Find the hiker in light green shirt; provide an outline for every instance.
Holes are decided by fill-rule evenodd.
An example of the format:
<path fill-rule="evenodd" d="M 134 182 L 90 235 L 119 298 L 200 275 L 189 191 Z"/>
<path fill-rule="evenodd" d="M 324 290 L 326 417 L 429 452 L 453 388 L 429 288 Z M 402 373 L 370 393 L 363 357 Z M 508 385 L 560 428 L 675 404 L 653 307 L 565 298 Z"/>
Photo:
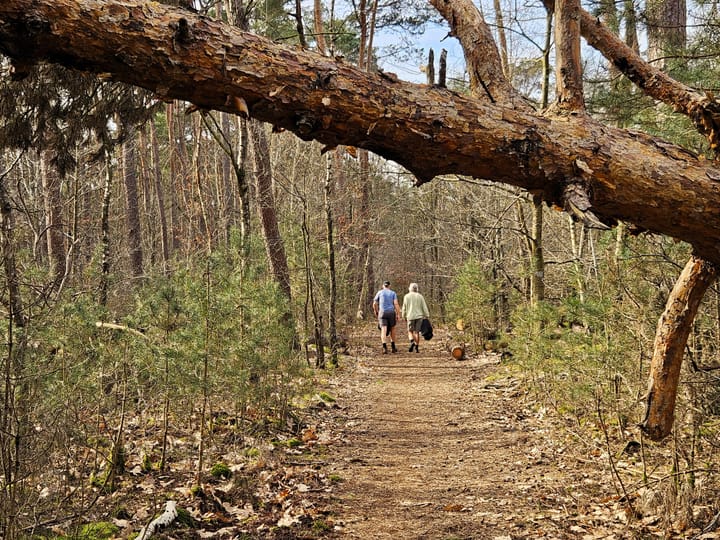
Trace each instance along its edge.
<path fill-rule="evenodd" d="M 407 321 L 408 327 L 408 337 L 410 341 L 409 352 L 419 352 L 418 346 L 420 339 L 420 331 L 422 320 L 429 317 L 429 312 L 424 297 L 418 291 L 418 283 L 411 283 L 409 286 L 409 292 L 404 296 L 401 313 L 403 318 Z"/>

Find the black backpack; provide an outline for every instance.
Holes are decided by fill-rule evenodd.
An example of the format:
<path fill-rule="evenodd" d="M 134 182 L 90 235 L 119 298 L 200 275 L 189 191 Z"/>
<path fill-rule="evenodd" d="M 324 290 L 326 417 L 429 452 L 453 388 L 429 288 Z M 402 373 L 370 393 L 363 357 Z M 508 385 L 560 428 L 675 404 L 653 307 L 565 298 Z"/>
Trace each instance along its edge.
<path fill-rule="evenodd" d="M 432 325 L 429 320 L 425 318 L 422 321 L 419 334 L 420 333 L 425 340 L 430 340 L 433 336 L 433 330 Z"/>

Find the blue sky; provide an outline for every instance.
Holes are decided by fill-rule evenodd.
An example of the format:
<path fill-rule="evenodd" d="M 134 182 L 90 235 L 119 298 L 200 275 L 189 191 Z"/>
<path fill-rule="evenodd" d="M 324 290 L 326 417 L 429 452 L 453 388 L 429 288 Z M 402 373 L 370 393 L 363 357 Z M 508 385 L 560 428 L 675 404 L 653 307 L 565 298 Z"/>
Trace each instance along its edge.
<path fill-rule="evenodd" d="M 384 46 L 399 41 L 400 37 L 390 33 L 380 34 L 376 36 L 374 45 L 378 48 L 380 66 L 383 70 L 395 73 L 400 79 L 411 82 L 426 83 L 426 75 L 419 68 L 427 63 L 429 51 L 432 47 L 435 55 L 435 69 L 437 75 L 440 53 L 442 49 L 448 50 L 447 61 L 448 77 L 462 77 L 464 72 L 465 64 L 462 50 L 456 38 L 447 36 L 448 30 L 446 25 L 428 24 L 424 33 L 421 35 L 408 38 L 416 47 L 422 50 L 422 56 L 408 61 L 402 61 L 384 56 Z"/>

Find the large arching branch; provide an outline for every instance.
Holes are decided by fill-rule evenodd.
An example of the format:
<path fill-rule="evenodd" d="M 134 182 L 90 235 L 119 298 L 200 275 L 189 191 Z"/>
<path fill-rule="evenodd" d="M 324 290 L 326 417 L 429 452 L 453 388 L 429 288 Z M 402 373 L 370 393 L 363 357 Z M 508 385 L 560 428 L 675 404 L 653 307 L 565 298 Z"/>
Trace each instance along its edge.
<path fill-rule="evenodd" d="M 203 108 L 245 113 L 293 132 L 303 139 L 315 139 L 329 145 L 348 144 L 363 147 L 405 166 L 423 183 L 440 174 L 460 174 L 512 184 L 542 194 L 545 200 L 560 202 L 568 179 L 583 170 L 592 209 L 602 221 L 625 220 L 641 228 L 691 242 L 700 256 L 720 262 L 720 172 L 685 150 L 646 135 L 604 126 L 588 118 L 543 117 L 497 104 L 484 103 L 446 90 L 400 82 L 389 76 L 364 73 L 344 63 L 311 52 L 292 49 L 195 14 L 140 0 L 4 0 L 0 5 L 0 50 L 18 62 L 51 61 L 150 89 L 163 99 L 185 99 Z"/>

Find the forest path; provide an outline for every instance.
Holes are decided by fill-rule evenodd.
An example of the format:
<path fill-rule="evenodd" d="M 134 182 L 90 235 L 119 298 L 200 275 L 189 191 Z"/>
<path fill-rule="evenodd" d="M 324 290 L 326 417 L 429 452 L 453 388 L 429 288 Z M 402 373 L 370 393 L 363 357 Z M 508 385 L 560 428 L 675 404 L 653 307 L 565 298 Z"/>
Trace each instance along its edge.
<path fill-rule="evenodd" d="M 499 356 L 487 355 L 456 362 L 444 348 L 442 331 L 432 341 L 420 343 L 420 353 L 409 353 L 406 338 L 399 340 L 399 353 L 381 355 L 378 336 L 369 332 L 352 340 L 354 358 L 348 359 L 331 384 L 340 404 L 333 414 L 339 444 L 331 445 L 328 472 L 342 479 L 333 490 L 332 513 L 342 537 L 362 539 L 458 539 L 507 540 L 521 538 L 625 538 L 623 519 L 615 519 L 613 510 L 598 501 L 615 499 L 613 486 L 605 485 L 602 459 L 587 456 L 587 448 L 571 452 L 551 437 L 553 426 L 542 412 L 529 407 L 519 382 L 498 369 Z"/>

